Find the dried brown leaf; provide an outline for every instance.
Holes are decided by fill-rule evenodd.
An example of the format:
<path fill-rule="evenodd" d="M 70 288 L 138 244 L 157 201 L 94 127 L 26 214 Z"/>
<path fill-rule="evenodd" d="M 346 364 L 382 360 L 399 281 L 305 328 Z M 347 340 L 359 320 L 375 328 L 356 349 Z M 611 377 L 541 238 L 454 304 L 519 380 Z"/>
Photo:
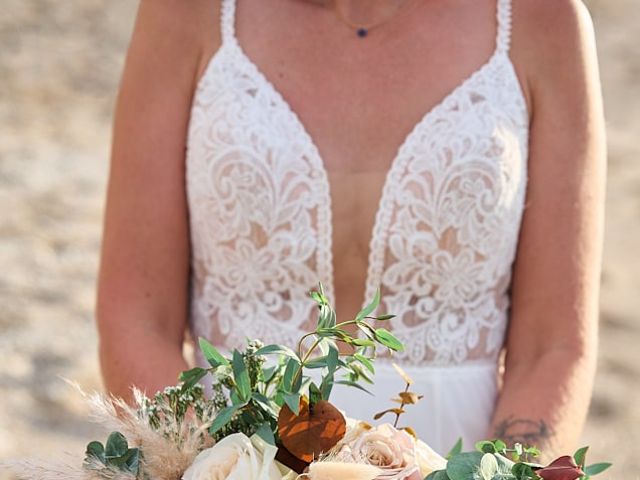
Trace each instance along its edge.
<path fill-rule="evenodd" d="M 399 395 L 402 400 L 405 404 L 416 404 L 424 397 L 421 395 L 419 395 L 413 392 L 403 392 L 399 393 Z"/>
<path fill-rule="evenodd" d="M 278 420 L 278 432 L 282 443 L 291 454 L 303 461 L 309 463 L 335 446 L 344 436 L 346 432 L 346 422 L 340 411 L 327 401 L 322 401 L 310 406 L 307 397 L 302 397 L 300 401 L 300 410 L 297 416 L 286 405 L 281 408 Z"/>
<path fill-rule="evenodd" d="M 392 413 L 398 415 L 405 413 L 405 410 L 401 408 L 391 408 L 386 410 L 385 410 L 374 415 L 374 420 L 378 420 L 388 413 Z"/>
<path fill-rule="evenodd" d="M 414 429 L 410 427 L 404 427 L 400 430 L 404 430 L 417 440 L 418 438 L 416 433 Z"/>
<path fill-rule="evenodd" d="M 399 366 L 395 363 L 391 363 L 397 372 L 401 377 L 408 385 L 412 385 L 414 383 L 412 378 Z"/>

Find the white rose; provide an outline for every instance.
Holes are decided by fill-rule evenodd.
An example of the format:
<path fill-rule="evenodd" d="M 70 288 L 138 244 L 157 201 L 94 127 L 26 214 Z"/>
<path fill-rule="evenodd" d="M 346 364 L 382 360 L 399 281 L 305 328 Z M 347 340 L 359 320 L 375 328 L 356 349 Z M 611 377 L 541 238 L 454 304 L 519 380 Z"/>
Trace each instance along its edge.
<path fill-rule="evenodd" d="M 280 480 L 282 477 L 274 462 L 272 452 L 262 454 L 256 450 L 247 436 L 241 433 L 237 433 L 224 438 L 211 448 L 201 452 L 183 475 L 182 480 Z"/>

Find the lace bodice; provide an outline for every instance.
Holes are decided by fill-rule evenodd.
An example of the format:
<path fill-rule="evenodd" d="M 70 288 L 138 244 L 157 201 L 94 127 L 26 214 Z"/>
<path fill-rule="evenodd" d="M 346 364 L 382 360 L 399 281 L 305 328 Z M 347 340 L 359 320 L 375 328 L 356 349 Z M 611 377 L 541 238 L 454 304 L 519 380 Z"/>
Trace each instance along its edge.
<path fill-rule="evenodd" d="M 510 0 L 498 0 L 498 28 L 496 47 L 492 57 L 423 117 L 402 144 L 388 171 L 372 234 L 365 298 L 371 298 L 379 286 L 382 294 L 381 310 L 397 314 L 390 327 L 408 348 L 397 359 L 407 364 L 440 366 L 496 361 L 502 345 L 508 317 L 510 280 L 524 204 L 527 176 L 528 112 L 509 54 L 511 11 Z M 235 0 L 223 0 L 222 21 L 223 44 L 211 60 L 195 92 L 188 135 L 187 186 L 192 246 L 191 327 L 195 335 L 207 337 L 222 348 L 244 347 L 246 337 L 291 345 L 297 341 L 315 314 L 307 292 L 322 280 L 329 296 L 333 297 L 331 198 L 327 172 L 313 140 L 283 97 L 241 49 L 234 32 Z"/>

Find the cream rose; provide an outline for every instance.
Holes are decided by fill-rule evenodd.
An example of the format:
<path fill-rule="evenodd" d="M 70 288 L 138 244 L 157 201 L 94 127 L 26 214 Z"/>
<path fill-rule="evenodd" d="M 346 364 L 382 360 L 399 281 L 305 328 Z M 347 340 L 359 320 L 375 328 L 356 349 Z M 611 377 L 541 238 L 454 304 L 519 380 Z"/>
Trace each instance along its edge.
<path fill-rule="evenodd" d="M 273 452 L 269 451 L 263 454 L 256 450 L 247 436 L 241 433 L 237 433 L 224 438 L 211 448 L 201 452 L 183 475 L 182 480 L 281 480 L 282 476 L 274 463 L 275 447 Z"/>

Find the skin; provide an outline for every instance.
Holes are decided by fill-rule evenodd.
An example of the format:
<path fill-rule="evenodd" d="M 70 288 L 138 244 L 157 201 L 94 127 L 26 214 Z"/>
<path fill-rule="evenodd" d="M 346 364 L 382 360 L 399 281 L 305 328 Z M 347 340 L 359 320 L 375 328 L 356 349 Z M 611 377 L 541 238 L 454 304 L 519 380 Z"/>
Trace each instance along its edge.
<path fill-rule="evenodd" d="M 592 24 L 584 6 L 577 0 L 514 0 L 511 54 L 531 116 L 529 184 L 512 285 L 512 307 L 503 386 L 489 435 L 538 444 L 551 453 L 569 451 L 575 445 L 586 415 L 595 366 L 605 173 L 605 144 L 602 107 Z M 283 0 L 264 2 L 239 0 L 237 16 L 237 35 L 244 50 L 289 102 L 318 146 L 329 174 L 333 203 L 336 307 L 339 312 L 357 312 L 362 302 L 370 236 L 384 178 L 399 146 L 421 116 L 489 58 L 495 47 L 495 0 L 410 1 L 396 16 L 362 41 L 326 8 L 310 2 Z M 152 392 L 174 382 L 178 373 L 187 367 L 181 350 L 188 312 L 189 238 L 184 173 L 186 132 L 194 87 L 220 43 L 218 0 L 142 0 L 125 68 L 116 112 L 97 306 L 101 361 L 107 390 L 127 398 L 131 384 Z M 351 0 L 361 8 L 376 4 Z M 335 129 L 335 118 L 341 119 L 342 128 Z"/>

